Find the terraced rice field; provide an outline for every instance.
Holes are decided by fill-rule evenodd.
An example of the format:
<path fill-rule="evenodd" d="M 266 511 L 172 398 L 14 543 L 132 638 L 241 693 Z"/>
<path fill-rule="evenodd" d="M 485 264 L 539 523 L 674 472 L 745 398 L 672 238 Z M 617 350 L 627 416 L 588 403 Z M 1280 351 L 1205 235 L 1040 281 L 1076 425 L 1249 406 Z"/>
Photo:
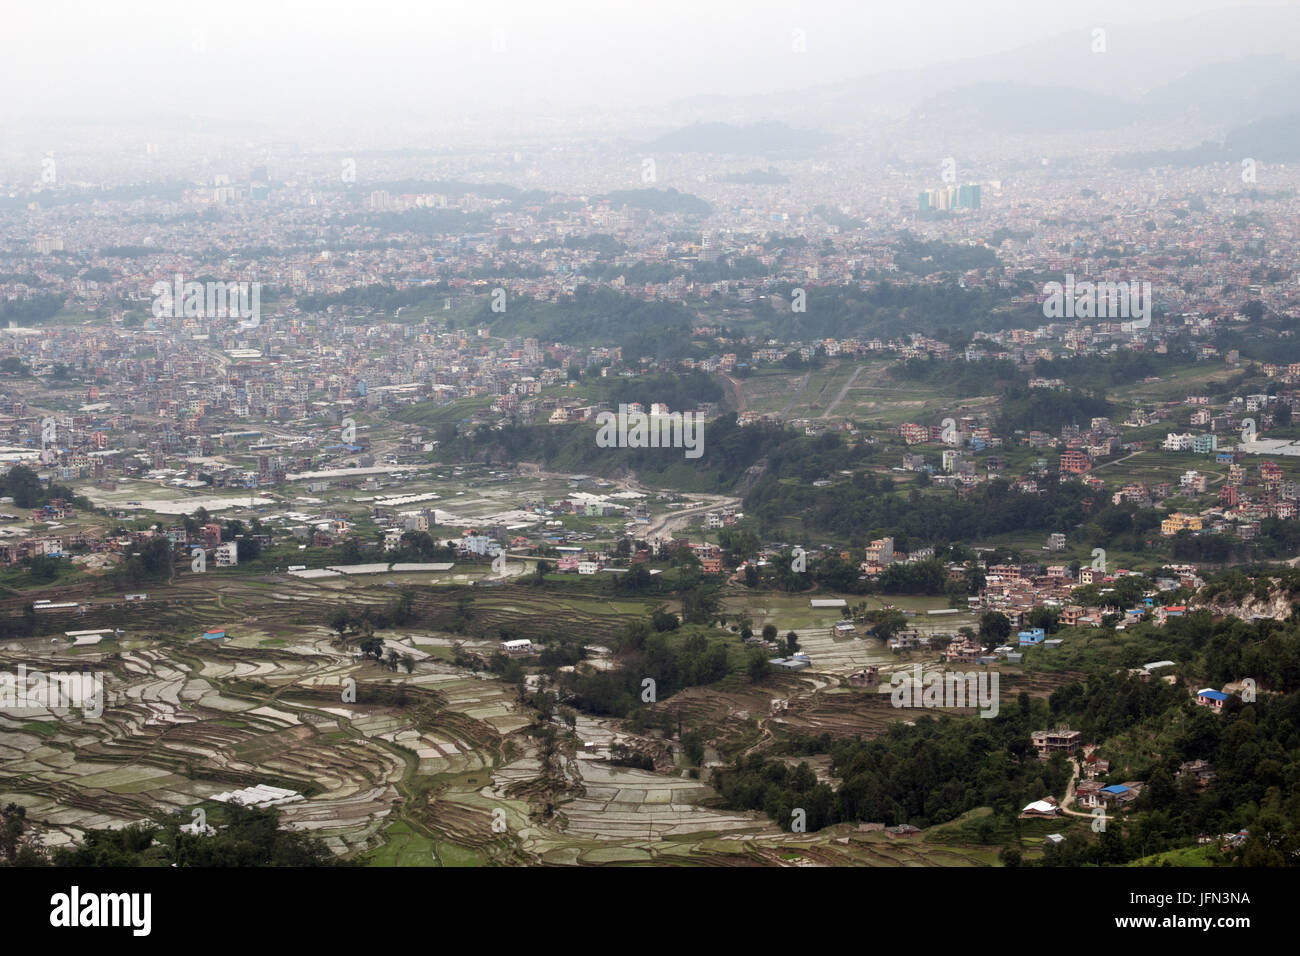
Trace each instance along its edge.
<path fill-rule="evenodd" d="M 97 616 L 135 615 L 149 625 L 125 624 L 121 637 L 75 655 L 41 637 L 0 646 L 0 669 L 90 670 L 101 676 L 106 697 L 101 718 L 37 707 L 0 710 L 0 801 L 21 804 L 42 841 L 50 847 L 76 841 L 85 830 L 184 816 L 226 791 L 264 784 L 295 790 L 305 798 L 279 807 L 284 823 L 318 835 L 333 852 L 378 865 L 417 866 L 540 863 L 559 865 L 986 865 L 987 849 L 950 844 L 928 849 L 835 830 L 812 835 L 785 834 L 762 814 L 721 810 L 707 770 L 733 754 L 791 734 L 871 735 L 908 716 L 875 692 L 845 687 L 843 676 L 867 664 L 891 665 L 895 660 L 873 640 L 835 637 L 825 622 L 799 630 L 815 668 L 755 687 L 745 683 L 690 689 L 654 705 L 716 735 L 698 779 L 685 774 L 675 741 L 634 735 L 620 721 L 579 715 L 571 736 L 556 719 L 566 744 L 551 757 L 542 751 L 535 709 L 499 678 L 452 665 L 455 644 L 486 657 L 496 649 L 498 621 L 535 635 L 580 633 L 594 643 L 645 612 L 646 602 L 616 601 L 509 585 L 474 594 L 472 636 L 439 629 L 456 605 L 445 588 L 420 587 L 415 600 L 421 626 L 378 631 L 375 636 L 414 661 L 411 674 L 362 660 L 321 622 L 335 606 L 384 608 L 394 592 L 372 582 L 269 580 L 247 587 L 217 577 L 183 576 L 151 591 L 149 609 L 121 609 L 93 596 L 76 627 L 101 626 Z M 615 766 L 607 758 L 615 742 L 656 756 L 655 771 Z M 205 627 L 226 627 L 228 640 L 212 642 L 198 637 Z M 784 622 L 795 605 L 780 606 L 778 597 L 766 612 Z M 1042 694 L 1062 678 L 1038 678 L 1032 689 Z M 789 709 L 772 717 L 770 699 L 788 698 Z"/>

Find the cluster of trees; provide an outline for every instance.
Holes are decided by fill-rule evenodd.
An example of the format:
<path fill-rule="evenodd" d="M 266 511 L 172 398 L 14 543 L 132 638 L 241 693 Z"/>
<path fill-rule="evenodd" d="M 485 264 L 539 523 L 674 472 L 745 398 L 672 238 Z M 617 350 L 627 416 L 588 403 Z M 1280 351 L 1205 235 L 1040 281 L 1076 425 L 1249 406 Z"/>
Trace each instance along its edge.
<path fill-rule="evenodd" d="M 36 633 L 38 623 L 33 603 L 24 604 L 22 616 L 0 615 L 0 639 L 7 639 L 13 637 L 27 637 Z"/>
<path fill-rule="evenodd" d="M 910 359 L 890 365 L 887 373 L 894 379 L 907 382 L 932 384 L 944 393 L 960 397 L 987 394 L 999 392 L 1015 384 L 1027 382 L 1029 376 L 1010 360 L 991 359 L 977 362 L 950 361 L 929 357 Z"/>
<path fill-rule="evenodd" d="M 1086 423 L 1095 417 L 1109 417 L 1118 408 L 1106 400 L 1102 392 L 1070 389 L 1030 388 L 1026 386 L 1012 386 L 1003 392 L 997 430 L 1005 435 L 1017 431 L 1041 430 L 1051 433 L 1057 433 L 1062 426 L 1082 422 Z"/>
<path fill-rule="evenodd" d="M 644 209 L 659 214 L 676 214 L 706 216 L 711 214 L 712 208 L 708 202 L 692 194 L 680 192 L 672 187 L 666 190 L 647 188 L 648 189 L 616 190 L 596 198 L 610 201 L 615 208 L 624 206 L 637 209 Z"/>
<path fill-rule="evenodd" d="M 987 719 L 920 716 L 912 727 L 894 723 L 886 734 L 873 740 L 806 741 L 812 752 L 830 752 L 832 774 L 843 781 L 836 791 L 818 780 L 805 763 L 791 770 L 786 762 L 755 753 L 739 759 L 733 767 L 715 772 L 713 782 L 729 808 L 762 810 L 786 829 L 792 828 L 795 809 L 803 810 L 808 831 L 841 822 L 866 821 L 896 825 L 904 822 L 923 827 L 951 820 L 974 807 L 990 805 L 1008 812 L 1063 787 L 1070 774 L 1063 758 L 1045 763 L 1038 760 L 1030 744 L 1031 706 L 1027 695 L 1022 694 L 1017 704 L 1003 705 L 997 717 Z"/>
<path fill-rule="evenodd" d="M 158 536 L 151 538 L 136 551 L 130 552 L 119 566 L 119 571 L 124 580 L 131 583 L 141 583 L 169 579 L 174 565 L 172 544 L 168 538 Z"/>
<path fill-rule="evenodd" d="M 620 666 L 614 670 L 561 674 L 557 678 L 562 699 L 573 707 L 589 713 L 625 717 L 643 705 L 643 694 L 648 686 L 643 683 L 647 678 L 654 681 L 654 699 L 663 700 L 687 687 L 710 684 L 726 677 L 730 670 L 727 639 L 697 631 L 688 632 L 657 631 L 644 622 L 634 622 L 616 635 L 614 642 Z"/>
<path fill-rule="evenodd" d="M 10 802 L 0 812 L 0 866 L 39 866 L 45 863 L 44 853 L 29 841 L 23 839 L 26 828 L 26 808 Z"/>
<path fill-rule="evenodd" d="M 493 311 L 490 297 L 484 300 L 475 320 L 489 326 L 498 334 L 533 335 L 548 341 L 563 341 L 575 344 L 621 345 L 625 354 L 654 356 L 658 359 L 677 359 L 691 354 L 690 329 L 694 313 L 677 303 L 642 300 L 610 288 L 584 283 L 576 287 L 572 298 L 558 303 L 545 302 L 526 297 L 510 297 L 505 311 Z"/>
<path fill-rule="evenodd" d="M 986 246 L 948 243 L 940 240 L 925 241 L 916 239 L 909 234 L 904 233 L 894 251 L 894 261 L 900 270 L 917 275 L 928 275 L 939 272 L 959 271 L 963 272 L 975 269 L 987 269 L 997 267 L 1000 263 L 995 250 Z"/>
<path fill-rule="evenodd" d="M 65 302 L 64 298 L 56 293 L 37 293 L 24 298 L 0 302 L 0 322 L 6 323 L 14 321 L 24 325 L 41 323 L 51 318 L 63 309 Z"/>
<path fill-rule="evenodd" d="M 704 403 L 720 403 L 724 397 L 723 389 L 714 376 L 693 370 L 679 373 L 659 373 L 625 378 L 617 377 L 592 380 L 593 397 L 607 400 L 614 411 L 622 404 L 640 403 L 647 410 L 653 402 L 667 403 L 671 411 L 687 410 Z"/>
<path fill-rule="evenodd" d="M 179 820 L 163 826 L 138 824 L 115 830 L 89 830 L 78 846 L 56 848 L 47 855 L 22 848 L 11 852 L 7 837 L 15 817 L 21 824 L 21 808 L 6 807 L 0 861 L 12 865 L 51 865 L 59 867 L 126 867 L 149 866 L 213 867 L 296 867 L 347 866 L 346 862 L 336 861 L 323 843 L 299 831 L 280 827 L 279 811 L 274 808 L 257 809 L 227 803 L 220 810 L 224 820 L 212 836 L 181 832 Z"/>
<path fill-rule="evenodd" d="M 714 777 L 728 807 L 763 810 L 789 829 L 796 809 L 803 809 L 809 830 L 844 821 L 906 822 L 922 827 L 944 822 L 978 806 L 992 806 L 996 819 L 1015 830 L 1019 807 L 1048 793 L 1060 794 L 1070 773 L 1067 754 L 1039 762 L 1030 747 L 1030 729 L 1067 724 L 1101 745 L 1138 729 L 1160 743 L 1151 757 L 1116 766 L 1107 784 L 1137 778 L 1147 784 L 1133 811 L 1097 839 L 1082 834 L 1045 853 L 1045 865 L 1119 864 L 1169 849 L 1194 845 L 1197 834 L 1250 831 L 1250 839 L 1229 860 L 1249 865 L 1295 865 L 1300 859 L 1300 800 L 1287 783 L 1300 775 L 1300 632 L 1300 619 L 1250 623 L 1199 612 L 1155 628 L 1142 624 L 1125 654 L 1136 659 L 1167 656 L 1196 677 L 1196 687 L 1254 677 L 1259 693 L 1252 703 L 1231 696 L 1222 714 L 1196 707 L 1187 684 L 1143 680 L 1105 662 L 1085 678 L 1061 686 L 1044 702 L 1022 694 L 993 718 L 921 716 L 913 728 L 895 724 L 886 735 L 871 741 L 789 738 L 773 749 L 772 755 L 830 753 L 833 774 L 844 781 L 837 791 L 817 782 L 810 770 L 754 753 Z M 1216 773 L 1208 789 L 1177 775 L 1180 763 L 1197 759 L 1210 760 Z M 1003 616 L 989 613 L 979 623 L 982 638 L 1001 641 L 1011 628 Z M 1007 851 L 1003 862 L 1020 863 L 1018 851 Z"/>
<path fill-rule="evenodd" d="M 1214 714 L 1189 702 L 1187 688 L 1112 676 L 1062 688 L 1052 696 L 1052 708 L 1092 734 L 1108 735 L 1130 732 L 1136 724 L 1161 735 L 1160 753 L 1149 766 L 1127 769 L 1147 785 L 1122 826 L 1111 826 L 1098 840 L 1072 839 L 1046 852 L 1042 865 L 1119 864 L 1171 849 L 1193 845 L 1198 833 L 1219 834 L 1249 830 L 1250 838 L 1224 861 L 1253 866 L 1300 864 L 1300 801 L 1290 783 L 1300 772 L 1300 699 L 1294 692 L 1297 643 L 1293 634 L 1281 641 L 1276 633 L 1257 646 L 1260 657 L 1234 666 L 1254 667 L 1269 680 L 1289 686 L 1286 694 L 1261 693 L 1253 704 L 1231 696 L 1222 714 Z M 1197 759 L 1209 760 L 1216 773 L 1208 788 L 1200 789 L 1191 777 L 1176 777 L 1181 763 Z M 1209 657 L 1229 669 L 1233 649 L 1209 648 Z M 1252 626 L 1237 621 L 1228 628 L 1227 644 L 1247 635 L 1238 629 Z M 1122 782 L 1114 774 L 1108 782 Z"/>
<path fill-rule="evenodd" d="M 23 558 L 22 565 L 26 568 L 30 581 L 45 583 L 53 582 L 58 576 L 60 570 L 66 566 L 59 558 L 37 554 Z"/>
<path fill-rule="evenodd" d="M 682 450 L 653 448 L 602 448 L 595 443 L 594 424 L 544 425 L 506 425 L 499 429 L 480 428 L 438 447 L 438 454 L 446 460 L 469 461 L 539 461 L 551 470 L 600 474 L 633 471 L 649 483 L 695 491 L 731 491 L 749 469 L 772 447 L 789 440 L 789 434 L 777 427 L 737 426 L 734 415 L 725 415 L 703 425 L 702 456 L 694 459 L 685 458 Z"/>
<path fill-rule="evenodd" d="M 12 496 L 17 508 L 35 508 L 49 503 L 52 499 L 61 498 L 84 510 L 88 510 L 92 507 L 88 499 L 76 495 L 71 488 L 54 483 L 43 485 L 37 473 L 26 465 L 16 464 L 10 468 L 7 473 L 0 475 L 0 496 Z"/>
<path fill-rule="evenodd" d="M 858 544 L 884 533 L 930 542 L 973 540 L 1023 530 L 1048 531 L 1077 525 L 1088 516 L 1081 499 L 1088 497 L 1082 484 L 1047 481 L 1041 494 L 1027 495 L 1012 491 L 1008 482 L 999 478 L 980 485 L 962 496 L 952 493 L 895 492 L 889 479 L 859 473 L 828 488 L 785 483 L 784 455 L 773 455 L 772 467 L 756 484 L 746 500 L 746 514 L 757 518 L 764 532 L 776 532 L 794 516 L 802 520 L 806 528 L 826 531 Z"/>
<path fill-rule="evenodd" d="M 360 648 L 365 655 L 381 659 L 383 651 L 383 642 L 374 636 L 374 632 L 394 626 L 408 626 L 420 622 L 420 614 L 414 603 L 414 591 L 410 588 L 403 588 L 399 595 L 390 602 L 384 611 L 377 611 L 365 606 L 357 615 L 345 608 L 337 608 L 329 614 L 328 627 L 337 632 L 340 641 L 348 641 L 349 635 L 362 637 Z M 408 674 L 413 668 L 407 667 Z"/>
<path fill-rule="evenodd" d="M 1039 359 L 1034 366 L 1035 375 L 1044 378 L 1059 379 L 1072 386 L 1099 389 L 1132 384 L 1152 376 L 1168 374 L 1171 365 L 1195 362 L 1195 355 L 1187 348 L 1173 348 L 1166 355 L 1123 349 L 1107 355 L 1084 355 L 1051 359 Z"/>
<path fill-rule="evenodd" d="M 1181 531 L 1170 540 L 1171 554 L 1177 561 L 1201 564 L 1222 564 L 1269 560 L 1289 557 L 1300 550 L 1300 519 L 1285 519 L 1270 518 L 1262 520 L 1259 534 L 1248 540 L 1229 534 L 1218 533 L 1210 534 Z M 1154 521 L 1157 525 L 1160 517 L 1153 512 L 1147 513 L 1152 516 L 1143 521 L 1144 528 Z"/>
<path fill-rule="evenodd" d="M 409 562 L 413 563 L 441 561 L 453 561 L 456 557 L 455 547 L 438 544 L 427 531 L 406 531 L 400 536 L 398 548 L 385 553 L 385 559 L 394 562 Z"/>
<path fill-rule="evenodd" d="M 1125 633 L 1125 640 L 1114 645 L 1091 648 L 1090 655 L 1095 664 L 1116 668 L 1137 668 L 1152 660 L 1168 659 L 1183 665 L 1186 673 L 1196 675 L 1202 686 L 1213 684 L 1218 686 L 1250 676 L 1264 692 L 1289 694 L 1300 689 L 1300 616 L 1295 615 L 1284 621 L 1269 619 L 1247 622 L 1231 617 L 1217 617 L 1212 608 L 1192 608 L 1183 617 L 1171 617 L 1162 625 L 1144 622 L 1131 626 Z"/>
<path fill-rule="evenodd" d="M 1208 579 L 1198 595 L 1202 601 L 1216 603 L 1224 601 L 1239 604 L 1249 595 L 1259 600 L 1267 600 L 1278 592 L 1293 598 L 1300 590 L 1300 569 L 1283 566 L 1254 569 L 1236 568 L 1223 572 Z"/>
<path fill-rule="evenodd" d="M 940 336 L 946 340 L 966 337 L 974 330 L 1001 327 L 1016 320 L 1005 311 L 1009 295 L 1002 290 L 963 288 L 954 282 L 941 285 L 901 284 L 884 279 L 866 290 L 857 285 L 823 286 L 807 289 L 806 312 L 777 311 L 766 298 L 752 306 L 755 317 L 764 320 L 773 330 L 790 338 L 846 337 L 853 335 L 892 337 L 920 331 Z M 775 290 L 788 301 L 794 284 L 778 284 Z M 1021 324 L 1028 325 L 1035 318 L 1030 314 Z M 1036 321 L 1043 321 L 1040 311 Z"/>
<path fill-rule="evenodd" d="M 876 579 L 865 578 L 855 560 L 846 560 L 838 554 L 828 554 L 815 559 L 805 559 L 806 570 L 797 570 L 793 550 L 786 550 L 761 573 L 755 568 L 746 577 L 746 586 L 755 587 L 767 583 L 786 591 L 795 592 L 820 587 L 839 593 L 856 594 L 881 594 L 950 595 L 956 603 L 964 603 L 967 596 L 978 591 L 977 579 L 955 581 L 949 580 L 943 559 L 939 557 L 913 562 L 892 564 Z"/>

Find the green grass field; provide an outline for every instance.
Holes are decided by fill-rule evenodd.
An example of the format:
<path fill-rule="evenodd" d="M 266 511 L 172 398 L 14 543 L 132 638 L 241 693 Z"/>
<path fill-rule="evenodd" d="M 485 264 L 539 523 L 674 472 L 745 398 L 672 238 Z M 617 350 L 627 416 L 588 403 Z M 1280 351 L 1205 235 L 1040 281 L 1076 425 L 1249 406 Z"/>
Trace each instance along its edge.
<path fill-rule="evenodd" d="M 440 865 L 434 850 L 434 842 L 429 838 L 413 830 L 407 822 L 397 821 L 383 831 L 384 843 L 366 857 L 364 865 L 374 867 L 424 867 Z"/>

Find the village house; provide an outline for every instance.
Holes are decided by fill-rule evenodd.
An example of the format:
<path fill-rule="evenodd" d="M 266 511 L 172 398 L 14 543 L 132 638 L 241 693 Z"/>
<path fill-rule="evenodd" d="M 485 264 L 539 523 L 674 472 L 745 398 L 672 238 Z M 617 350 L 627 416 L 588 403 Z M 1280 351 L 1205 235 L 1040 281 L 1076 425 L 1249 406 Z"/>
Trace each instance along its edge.
<path fill-rule="evenodd" d="M 1049 796 L 1044 799 L 1032 802 L 1025 807 L 1020 814 L 1021 818 L 1044 818 L 1057 817 L 1062 813 L 1055 796 Z"/>
<path fill-rule="evenodd" d="M 879 668 L 873 665 L 862 669 L 848 676 L 847 680 L 850 687 L 863 687 L 876 686 L 879 682 Z"/>
<path fill-rule="evenodd" d="M 1082 742 L 1082 732 L 1063 727 L 1050 730 L 1032 731 L 1031 736 L 1032 744 L 1038 752 L 1039 758 L 1045 761 L 1053 753 L 1059 752 L 1070 753 L 1081 748 Z"/>
<path fill-rule="evenodd" d="M 1091 780 L 1099 777 L 1108 775 L 1111 767 L 1110 761 L 1099 758 L 1095 752 L 1087 755 L 1084 762 L 1084 772 L 1086 777 Z"/>
<path fill-rule="evenodd" d="M 1220 691 L 1209 688 L 1198 690 L 1196 697 L 1196 702 L 1198 706 L 1207 707 L 1216 712 L 1221 712 L 1229 695 Z"/>
<path fill-rule="evenodd" d="M 1194 779 L 1198 788 L 1206 788 L 1215 775 L 1213 764 L 1204 760 L 1198 759 L 1181 763 L 1179 769 L 1175 775 L 1178 780 L 1187 777 Z"/>
<path fill-rule="evenodd" d="M 947 646 L 944 652 L 943 658 L 945 662 L 954 663 L 977 663 L 983 655 L 983 648 L 976 639 L 961 635 Z"/>
<path fill-rule="evenodd" d="M 1100 794 L 1104 784 L 1094 778 L 1077 782 L 1075 790 L 1075 802 L 1080 808 L 1091 809 L 1104 805 Z"/>

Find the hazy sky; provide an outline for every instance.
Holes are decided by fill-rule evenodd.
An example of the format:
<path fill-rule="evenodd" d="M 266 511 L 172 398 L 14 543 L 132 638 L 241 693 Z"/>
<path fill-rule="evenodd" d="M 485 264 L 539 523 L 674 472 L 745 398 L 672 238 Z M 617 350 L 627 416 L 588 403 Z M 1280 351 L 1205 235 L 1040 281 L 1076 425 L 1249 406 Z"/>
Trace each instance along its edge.
<path fill-rule="evenodd" d="M 1051 0 L 785 0 L 561 0 L 446 2 L 232 0 L 225 3 L 178 3 L 173 0 L 70 0 L 45 4 L 5 2 L 5 57 L 0 62 L 0 118 L 186 112 L 208 116 L 280 120 L 387 115 L 410 109 L 433 115 L 518 108 L 540 103 L 562 110 L 654 106 L 697 94 L 761 93 L 1005 50 L 1067 30 L 1184 18 L 1207 10 L 1250 5 L 1240 0 L 1093 0 L 1084 4 Z M 795 29 L 805 31 L 807 54 L 792 52 Z"/>

